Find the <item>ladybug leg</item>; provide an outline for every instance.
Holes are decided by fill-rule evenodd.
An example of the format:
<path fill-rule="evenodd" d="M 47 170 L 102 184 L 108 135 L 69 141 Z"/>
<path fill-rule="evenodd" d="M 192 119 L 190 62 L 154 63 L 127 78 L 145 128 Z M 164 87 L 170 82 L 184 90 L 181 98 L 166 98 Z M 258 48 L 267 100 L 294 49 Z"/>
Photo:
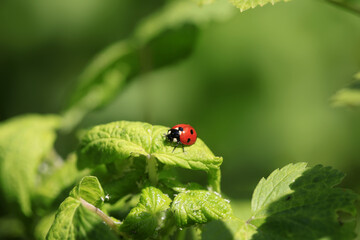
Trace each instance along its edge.
<path fill-rule="evenodd" d="M 174 148 L 172 152 L 173 153 L 180 143 L 181 142 L 177 142 L 177 143 Z"/>
<path fill-rule="evenodd" d="M 185 151 L 184 144 L 182 144 L 183 153 L 185 153 Z"/>

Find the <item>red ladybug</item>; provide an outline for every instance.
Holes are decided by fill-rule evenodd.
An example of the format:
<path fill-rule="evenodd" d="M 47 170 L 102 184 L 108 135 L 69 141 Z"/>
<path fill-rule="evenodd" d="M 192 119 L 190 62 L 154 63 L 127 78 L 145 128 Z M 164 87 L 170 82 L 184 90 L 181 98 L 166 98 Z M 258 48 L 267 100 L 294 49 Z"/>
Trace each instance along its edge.
<path fill-rule="evenodd" d="M 192 145 L 196 142 L 197 136 L 197 134 L 195 130 L 192 126 L 185 124 L 178 124 L 168 130 L 167 134 L 164 136 L 166 137 L 168 141 L 176 143 L 176 144 L 172 152 L 174 152 L 174 151 L 179 144 L 181 144 L 184 152 L 184 145 Z"/>

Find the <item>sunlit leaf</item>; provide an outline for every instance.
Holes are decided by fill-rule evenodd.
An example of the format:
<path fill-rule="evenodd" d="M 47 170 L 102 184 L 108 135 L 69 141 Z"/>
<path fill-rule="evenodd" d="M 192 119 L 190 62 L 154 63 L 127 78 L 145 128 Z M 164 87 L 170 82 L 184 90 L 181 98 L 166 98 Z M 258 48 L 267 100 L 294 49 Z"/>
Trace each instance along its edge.
<path fill-rule="evenodd" d="M 96 177 L 84 177 L 79 184 L 71 192 L 69 197 L 65 199 L 63 203 L 60 206 L 56 214 L 55 219 L 47 235 L 46 239 L 64 239 L 68 240 L 83 239 L 118 239 L 112 231 L 111 231 L 109 226 L 105 225 L 100 217 L 93 212 L 88 210 L 83 204 L 84 201 L 88 205 L 90 204 L 94 207 L 101 207 L 105 197 L 104 192 Z"/>
<path fill-rule="evenodd" d="M 157 229 L 159 230 L 164 221 L 167 220 L 165 211 L 168 209 L 171 202 L 171 199 L 166 195 L 162 193 L 159 189 L 152 187 L 148 187 L 143 189 L 140 197 L 140 200 L 136 207 L 132 209 L 125 219 L 121 227 L 121 231 L 126 233 L 131 236 L 135 239 L 146 239 L 154 235 Z"/>
<path fill-rule="evenodd" d="M 184 192 L 179 193 L 175 198 L 172 204 L 171 209 L 174 213 L 176 222 L 179 227 L 183 227 L 188 226 L 195 224 L 199 224 L 206 223 L 212 220 L 225 219 L 232 217 L 232 210 L 229 202 L 216 193 L 204 190 L 189 190 Z"/>
<path fill-rule="evenodd" d="M 201 139 L 198 139 L 195 144 L 185 148 L 185 154 L 181 148 L 177 148 L 173 153 L 173 145 L 163 137 L 169 128 L 162 126 L 153 126 L 149 124 L 140 122 L 134 122 L 120 121 L 94 127 L 87 132 L 82 139 L 78 153 L 80 167 L 92 167 L 101 164 L 111 163 L 117 161 L 126 161 L 130 156 L 137 157 L 142 156 L 147 157 L 151 156 L 164 164 L 190 169 L 203 170 L 207 171 L 211 169 L 218 169 L 222 162 L 222 158 L 214 155 Z"/>

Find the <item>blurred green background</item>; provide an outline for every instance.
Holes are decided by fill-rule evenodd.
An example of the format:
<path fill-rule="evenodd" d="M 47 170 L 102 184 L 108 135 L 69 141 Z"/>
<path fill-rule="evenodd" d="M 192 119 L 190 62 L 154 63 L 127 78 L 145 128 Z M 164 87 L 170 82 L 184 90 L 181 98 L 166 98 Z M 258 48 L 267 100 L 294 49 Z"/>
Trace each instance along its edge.
<path fill-rule="evenodd" d="M 87 116 L 78 128 L 120 120 L 144 121 L 169 126 L 179 123 L 189 123 L 195 127 L 199 135 L 216 154 L 225 157 L 222 169 L 222 190 L 232 199 L 249 199 L 257 182 L 275 169 L 292 162 L 305 161 L 311 165 L 322 164 L 332 166 L 348 173 L 343 185 L 360 193 L 360 147 L 360 113 L 352 109 L 331 108 L 329 99 L 338 90 L 350 82 L 352 77 L 360 68 L 360 17 L 322 1 L 308 0 L 295 0 L 289 3 L 279 3 L 274 6 L 268 5 L 241 13 L 224 22 L 208 24 L 201 32 L 194 52 L 187 60 L 143 76 L 129 83 L 113 102 L 106 107 Z M 145 17 L 161 7 L 167 1 L 111 0 L 65 0 L 47 1 L 1 0 L 0 5 L 0 121 L 25 113 L 56 113 L 62 110 L 75 86 L 77 78 L 94 55 L 113 42 L 129 37 L 138 23 Z M 60 154 L 65 156 L 76 148 L 76 140 L 74 132 L 71 136 L 60 135 L 56 145 Z"/>

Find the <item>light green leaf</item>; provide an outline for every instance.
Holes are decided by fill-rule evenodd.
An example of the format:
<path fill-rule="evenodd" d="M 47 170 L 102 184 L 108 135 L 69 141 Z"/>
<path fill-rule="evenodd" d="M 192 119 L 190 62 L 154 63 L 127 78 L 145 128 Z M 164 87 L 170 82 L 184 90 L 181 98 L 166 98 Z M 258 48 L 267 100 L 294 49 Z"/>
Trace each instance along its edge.
<path fill-rule="evenodd" d="M 232 11 L 231 6 L 224 1 L 201 7 L 191 0 L 183 0 L 181 1 L 171 1 L 165 7 L 144 20 L 136 30 L 132 38 L 128 40 L 115 43 L 108 47 L 97 56 L 89 65 L 79 79 L 79 84 L 73 94 L 69 103 L 64 112 L 63 129 L 68 131 L 81 121 L 84 116 L 95 109 L 102 107 L 114 99 L 118 92 L 122 90 L 126 83 L 138 76 L 161 67 L 173 64 L 187 57 L 192 53 L 199 31 L 199 26 L 214 20 L 217 21 L 225 19 L 233 15 L 234 11 Z M 164 51 L 164 43 L 168 50 Z"/>
<path fill-rule="evenodd" d="M 31 215 L 31 201 L 30 201 L 32 192 L 35 187 L 35 182 L 38 166 L 46 155 L 51 151 L 56 135 L 55 131 L 59 124 L 60 120 L 59 116 L 51 115 L 43 116 L 34 114 L 17 117 L 4 122 L 0 124 L 0 185 L 4 195 L 8 201 L 17 201 L 20 205 L 22 212 L 26 215 Z"/>
<path fill-rule="evenodd" d="M 199 224 L 206 223 L 212 220 L 225 219 L 232 217 L 232 210 L 230 205 L 228 201 L 224 199 L 217 193 L 204 190 L 188 190 L 188 191 L 180 193 L 176 196 L 172 204 L 171 209 L 173 211 L 177 225 L 181 227 L 189 226 L 195 224 Z"/>
<path fill-rule="evenodd" d="M 254 191 L 252 198 L 251 207 L 253 214 L 253 218 L 257 218 L 266 215 L 267 210 L 270 204 L 282 197 L 283 197 L 293 192 L 290 187 L 290 184 L 294 182 L 297 178 L 301 176 L 306 169 L 306 163 L 297 163 L 295 164 L 290 164 L 279 170 L 279 169 L 272 172 L 267 179 L 262 178 L 257 186 Z"/>
<path fill-rule="evenodd" d="M 62 239 L 66 240 L 85 239 L 117 239 L 114 233 L 110 231 L 110 227 L 103 223 L 103 219 L 93 212 L 95 211 L 89 211 L 89 206 L 96 209 L 96 213 L 101 211 L 97 207 L 101 207 L 105 196 L 102 188 L 96 177 L 84 177 L 78 185 L 71 192 L 69 197 L 65 199 L 58 209 L 55 219 L 47 235 L 46 239 Z"/>
<path fill-rule="evenodd" d="M 355 80 L 347 87 L 340 90 L 332 97 L 332 106 L 337 107 L 359 107 L 360 105 L 360 72 L 353 76 Z"/>
<path fill-rule="evenodd" d="M 136 207 L 132 209 L 126 218 L 121 226 L 120 230 L 135 239 L 145 239 L 154 236 L 157 230 L 160 230 L 166 219 L 167 215 L 165 211 L 168 209 L 171 202 L 171 199 L 166 195 L 162 193 L 159 189 L 152 187 L 148 187 L 143 189 L 140 197 L 140 200 Z"/>
<path fill-rule="evenodd" d="M 333 187 L 340 183 L 344 176 L 341 172 L 327 167 L 317 166 L 310 168 L 303 163 L 297 164 L 290 164 L 279 170 L 274 171 L 267 179 L 262 179 L 256 188 L 253 196 L 252 207 L 253 214 L 247 223 L 258 227 L 257 232 L 252 238 L 253 240 L 312 239 L 319 239 L 331 236 L 332 239 L 353 239 L 355 235 L 354 230 L 355 224 L 354 217 L 356 214 L 355 201 L 358 200 L 358 195 L 349 190 Z M 338 213 L 343 213 L 347 216 L 346 220 L 342 218 Z"/>
<path fill-rule="evenodd" d="M 101 208 L 104 202 L 105 196 L 104 190 L 103 189 L 100 183 L 96 177 L 92 176 L 88 176 L 83 178 L 77 186 L 71 191 L 70 196 L 76 199 L 80 199 L 81 198 L 83 199 L 90 204 L 98 208 Z"/>
<path fill-rule="evenodd" d="M 282 1 L 286 2 L 290 0 L 229 0 L 233 5 L 240 9 L 241 12 L 247 10 L 251 8 L 254 8 L 258 6 L 263 6 L 266 4 L 270 3 L 273 5 L 278 2 Z"/>
<path fill-rule="evenodd" d="M 181 148 L 177 148 L 173 153 L 173 145 L 167 141 L 163 135 L 166 133 L 169 128 L 161 126 L 153 126 L 149 124 L 140 122 L 134 122 L 120 121 L 94 127 L 86 133 L 81 142 L 78 153 L 79 157 L 79 167 L 92 167 L 101 164 L 105 164 L 117 161 L 123 161 L 127 159 L 131 156 L 136 157 L 142 156 L 147 157 L 153 157 L 164 164 L 181 167 L 189 169 L 203 170 L 207 171 L 211 169 L 218 169 L 222 162 L 222 157 L 215 157 L 208 147 L 204 143 L 201 139 L 198 139 L 195 144 L 185 148 L 185 154 Z"/>

